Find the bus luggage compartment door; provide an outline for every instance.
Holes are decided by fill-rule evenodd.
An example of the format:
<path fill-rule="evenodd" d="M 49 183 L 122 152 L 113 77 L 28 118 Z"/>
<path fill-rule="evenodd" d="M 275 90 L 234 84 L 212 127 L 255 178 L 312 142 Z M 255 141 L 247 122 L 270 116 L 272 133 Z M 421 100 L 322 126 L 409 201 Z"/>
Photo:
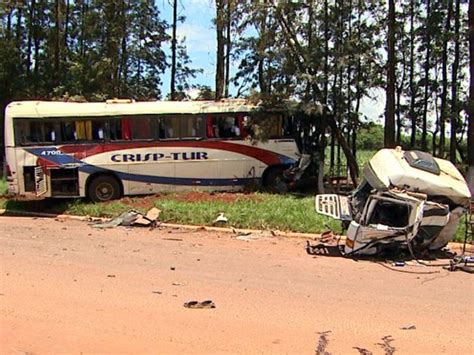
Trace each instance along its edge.
<path fill-rule="evenodd" d="M 37 196 L 41 196 L 47 192 L 47 185 L 46 176 L 42 167 L 37 165 L 34 169 L 35 188 Z"/>

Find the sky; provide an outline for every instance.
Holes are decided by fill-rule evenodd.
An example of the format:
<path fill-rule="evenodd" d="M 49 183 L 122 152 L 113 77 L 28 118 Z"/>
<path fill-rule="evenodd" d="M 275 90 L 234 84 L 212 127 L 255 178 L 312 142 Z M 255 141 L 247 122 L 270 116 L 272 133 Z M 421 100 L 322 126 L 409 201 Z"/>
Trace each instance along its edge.
<path fill-rule="evenodd" d="M 186 45 L 189 56 L 192 62 L 191 67 L 203 69 L 203 73 L 197 75 L 196 79 L 191 81 L 192 84 L 206 85 L 214 88 L 215 74 L 216 35 L 215 28 L 212 22 L 215 12 L 214 0 L 178 0 L 178 17 L 182 15 L 186 17 L 184 23 L 179 24 L 177 28 L 177 33 L 178 39 L 186 38 Z M 172 23 L 172 7 L 168 0 L 155 0 L 162 18 L 170 24 Z M 163 98 L 170 90 L 170 71 L 168 68 L 163 79 Z M 170 43 L 166 49 L 170 54 Z M 167 31 L 171 36 L 171 28 Z"/>
<path fill-rule="evenodd" d="M 178 0 L 178 16 L 182 15 L 186 17 L 184 23 L 178 25 L 177 30 L 177 35 L 179 39 L 186 37 L 186 45 L 189 56 L 192 62 L 191 67 L 203 69 L 203 73 L 197 75 L 196 79 L 192 80 L 191 84 L 207 85 L 213 89 L 215 85 L 216 43 L 216 34 L 213 19 L 215 15 L 215 0 Z M 385 104 L 385 96 L 382 89 L 377 90 L 373 90 L 370 94 L 374 99 L 362 99 L 360 112 L 372 121 L 381 122 L 381 115 L 383 115 Z M 170 24 L 172 23 L 172 9 L 171 0 L 155 0 L 162 18 Z M 170 90 L 170 71 L 168 68 L 163 78 L 162 97 L 166 97 Z M 237 63 L 231 63 L 231 71 L 236 68 Z M 170 54 L 170 43 L 164 49 Z M 171 36 L 171 28 L 167 31 Z M 232 95 L 232 85 L 230 91 Z"/>

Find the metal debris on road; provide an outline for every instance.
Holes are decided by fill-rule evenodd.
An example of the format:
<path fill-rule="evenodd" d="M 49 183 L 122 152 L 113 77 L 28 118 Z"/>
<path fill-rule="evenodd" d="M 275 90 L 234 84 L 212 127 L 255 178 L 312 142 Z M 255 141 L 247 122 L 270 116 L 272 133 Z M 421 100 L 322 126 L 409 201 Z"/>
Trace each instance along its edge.
<path fill-rule="evenodd" d="M 191 301 L 184 303 L 184 305 L 183 306 L 187 308 L 198 309 L 208 309 L 217 308 L 212 300 L 206 300 L 201 302 L 197 301 Z"/>
<path fill-rule="evenodd" d="M 228 218 L 225 216 L 223 212 L 221 212 L 216 218 L 213 222 L 213 225 L 222 225 L 227 223 L 228 222 Z"/>
<path fill-rule="evenodd" d="M 159 216 L 162 211 L 154 207 L 147 211 L 145 215 L 141 213 L 134 210 L 131 210 L 123 213 L 117 217 L 109 221 L 100 223 L 91 224 L 91 227 L 96 228 L 114 228 L 120 226 L 134 226 L 155 227 L 157 223 Z"/>

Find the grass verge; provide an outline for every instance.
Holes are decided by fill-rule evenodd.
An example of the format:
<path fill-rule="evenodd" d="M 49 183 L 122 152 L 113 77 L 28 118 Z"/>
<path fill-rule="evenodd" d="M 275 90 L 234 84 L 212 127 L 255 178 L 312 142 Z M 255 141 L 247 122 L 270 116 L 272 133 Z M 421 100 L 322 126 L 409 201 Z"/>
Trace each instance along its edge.
<path fill-rule="evenodd" d="M 3 195 L 7 193 L 7 183 L 5 178 L 1 178 L 0 181 L 0 195 Z"/>
<path fill-rule="evenodd" d="M 317 233 L 329 229 L 341 232 L 340 224 L 334 220 L 317 214 L 314 209 L 314 198 L 310 196 L 302 197 L 291 195 L 277 195 L 258 193 L 248 199 L 248 195 L 236 194 L 237 198 L 232 201 L 183 201 L 180 194 L 171 194 L 158 197 L 152 203 L 163 211 L 159 218 L 163 222 L 211 226 L 219 213 L 223 212 L 229 220 L 228 226 L 239 228 L 260 229 L 268 229 L 298 232 Z M 76 215 L 100 217 L 113 217 L 132 208 L 145 213 L 149 206 L 135 205 L 128 200 L 126 204 L 122 201 L 106 203 L 92 203 L 82 200 L 66 200 L 20 201 L 8 200 L 0 200 L 0 206 L 8 210 L 20 210 L 69 214 Z"/>
<path fill-rule="evenodd" d="M 161 222 L 211 226 L 219 213 L 223 212 L 229 220 L 228 226 L 237 228 L 264 229 L 310 233 L 318 233 L 330 229 L 338 233 L 343 233 L 340 223 L 330 218 L 317 214 L 314 209 L 314 196 L 277 195 L 261 193 L 249 194 L 225 194 L 236 197 L 229 201 L 197 199 L 190 202 L 183 198 L 187 193 L 182 194 L 167 194 L 156 197 L 136 198 L 126 198 L 122 200 L 106 203 L 92 203 L 79 199 L 64 200 L 54 199 L 35 201 L 19 201 L 0 199 L 0 207 L 9 210 L 17 210 L 99 217 L 113 217 L 133 208 L 143 213 L 153 205 L 162 210 L 160 217 Z M 463 242 L 465 233 L 465 217 L 462 217 L 454 241 Z M 148 205 L 143 203 L 144 198 L 148 201 Z M 219 193 L 213 196 L 219 197 Z"/>
<path fill-rule="evenodd" d="M 300 197 L 292 195 L 275 195 L 258 193 L 256 199 L 238 199 L 231 203 L 220 201 L 181 201 L 171 198 L 156 201 L 155 206 L 162 210 L 161 220 L 168 222 L 201 225 L 210 225 L 219 213 L 224 213 L 229 221 L 228 225 L 238 228 L 261 229 L 272 229 L 286 231 L 317 233 L 329 229 L 341 232 L 340 224 L 333 219 L 317 214 L 314 209 L 314 197 Z"/>

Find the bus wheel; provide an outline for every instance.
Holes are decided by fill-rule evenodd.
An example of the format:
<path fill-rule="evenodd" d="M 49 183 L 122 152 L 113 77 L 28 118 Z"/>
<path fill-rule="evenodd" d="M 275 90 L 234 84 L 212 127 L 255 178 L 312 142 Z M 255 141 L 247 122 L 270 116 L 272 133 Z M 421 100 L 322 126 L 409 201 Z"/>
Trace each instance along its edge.
<path fill-rule="evenodd" d="M 288 186 L 284 178 L 283 173 L 286 169 L 282 167 L 274 167 L 269 170 L 265 175 L 263 182 L 264 187 L 268 192 L 275 193 L 286 193 L 288 190 Z"/>
<path fill-rule="evenodd" d="M 105 175 L 101 175 L 93 179 L 89 185 L 88 190 L 88 197 L 94 202 L 99 202 L 108 201 L 120 198 L 121 193 L 120 189 L 120 185 L 116 178 L 109 176 Z"/>

